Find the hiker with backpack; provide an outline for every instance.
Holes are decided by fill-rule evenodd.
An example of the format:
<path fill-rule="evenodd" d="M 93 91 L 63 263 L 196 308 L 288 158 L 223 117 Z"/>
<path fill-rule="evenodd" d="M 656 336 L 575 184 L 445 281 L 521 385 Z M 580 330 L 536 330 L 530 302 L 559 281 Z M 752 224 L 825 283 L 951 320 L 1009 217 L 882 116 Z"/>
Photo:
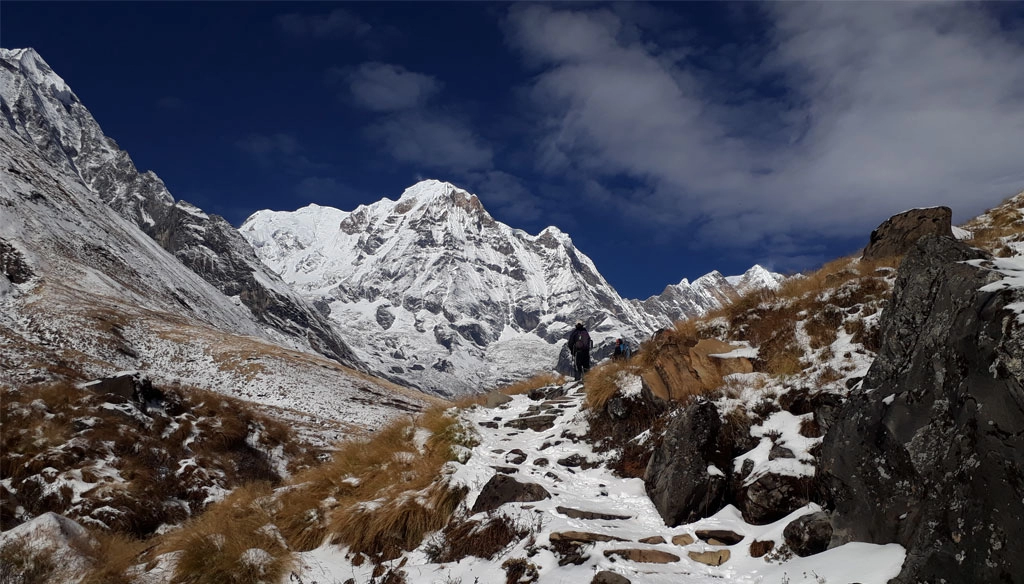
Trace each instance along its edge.
<path fill-rule="evenodd" d="M 629 346 L 620 338 L 616 340 L 612 358 L 618 360 L 628 360 L 631 354 Z"/>
<path fill-rule="evenodd" d="M 585 372 L 590 369 L 590 351 L 594 345 L 582 321 L 577 321 L 574 329 L 570 335 L 567 344 L 572 355 L 574 364 L 575 380 L 580 380 Z"/>

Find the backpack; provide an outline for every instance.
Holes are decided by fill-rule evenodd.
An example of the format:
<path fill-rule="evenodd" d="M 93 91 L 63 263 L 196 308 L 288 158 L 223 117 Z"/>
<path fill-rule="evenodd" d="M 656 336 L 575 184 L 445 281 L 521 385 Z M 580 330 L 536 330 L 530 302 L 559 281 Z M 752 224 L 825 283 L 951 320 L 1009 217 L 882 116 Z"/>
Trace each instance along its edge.
<path fill-rule="evenodd" d="M 589 350 L 591 344 L 591 340 L 589 334 L 585 329 L 579 330 L 575 340 L 575 345 L 574 347 L 576 351 L 582 351 Z"/>

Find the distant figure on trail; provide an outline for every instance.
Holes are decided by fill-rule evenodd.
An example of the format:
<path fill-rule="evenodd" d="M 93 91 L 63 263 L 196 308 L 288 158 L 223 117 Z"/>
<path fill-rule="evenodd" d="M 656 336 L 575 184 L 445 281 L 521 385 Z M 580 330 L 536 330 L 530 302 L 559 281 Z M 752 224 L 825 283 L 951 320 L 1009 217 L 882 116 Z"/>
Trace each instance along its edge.
<path fill-rule="evenodd" d="M 575 380 L 580 380 L 585 372 L 590 369 L 590 351 L 593 347 L 593 343 L 582 321 L 577 321 L 574 329 L 570 335 L 567 344 L 572 355 L 574 364 Z"/>
<path fill-rule="evenodd" d="M 626 360 L 630 357 L 631 353 L 629 346 L 620 338 L 616 340 L 615 345 L 613 353 L 613 359 L 620 360 Z"/>

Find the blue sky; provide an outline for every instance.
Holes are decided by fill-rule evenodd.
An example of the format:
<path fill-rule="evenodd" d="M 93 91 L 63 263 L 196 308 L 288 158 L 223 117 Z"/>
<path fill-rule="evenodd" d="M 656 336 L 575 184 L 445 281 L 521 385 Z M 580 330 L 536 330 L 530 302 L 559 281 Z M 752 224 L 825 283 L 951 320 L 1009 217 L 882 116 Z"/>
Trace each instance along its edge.
<path fill-rule="evenodd" d="M 1024 9 L 1020 3 L 944 4 L 856 2 L 818 3 L 256 3 L 25 3 L 6 0 L 0 6 L 0 45 L 9 48 L 32 47 L 65 79 L 111 137 L 145 170 L 157 172 L 175 195 L 238 224 L 257 209 L 292 210 L 313 202 L 347 210 L 399 193 L 422 177 L 444 179 L 476 193 L 496 219 L 535 234 L 551 223 L 566 231 L 623 296 L 644 298 L 685 277 L 691 280 L 711 270 L 739 274 L 755 262 L 783 272 L 804 269 L 863 247 L 872 228 L 892 214 L 916 206 L 951 205 L 958 223 L 1024 189 Z"/>

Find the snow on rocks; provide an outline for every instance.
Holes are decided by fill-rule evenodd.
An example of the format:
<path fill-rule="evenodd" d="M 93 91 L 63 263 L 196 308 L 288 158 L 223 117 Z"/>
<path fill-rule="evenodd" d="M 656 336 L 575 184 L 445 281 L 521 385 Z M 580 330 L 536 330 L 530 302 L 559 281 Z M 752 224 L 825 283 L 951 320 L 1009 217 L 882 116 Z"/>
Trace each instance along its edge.
<path fill-rule="evenodd" d="M 467 427 L 477 428 L 479 443 L 464 463 L 449 463 L 445 471 L 451 484 L 470 487 L 464 509 L 473 509 L 484 486 L 498 475 L 542 488 L 550 497 L 529 501 L 509 502 L 470 518 L 502 517 L 534 533 L 512 544 L 491 560 L 470 557 L 451 563 L 430 563 L 426 547 L 445 544 L 436 537 L 386 566 L 401 570 L 410 584 L 432 584 L 440 582 L 505 582 L 504 563 L 525 562 L 536 569 L 539 583 L 580 582 L 627 582 L 665 584 L 683 581 L 702 584 L 723 582 L 846 583 L 853 580 L 867 584 L 881 584 L 898 574 L 905 554 L 901 546 L 852 543 L 808 557 L 750 553 L 751 543 L 781 549 L 786 545 L 785 528 L 800 517 L 821 511 L 816 505 L 807 505 L 768 525 L 748 525 L 737 508 L 728 505 L 713 516 L 679 527 L 667 527 L 646 493 L 642 479 L 621 479 L 604 467 L 563 466 L 549 462 L 576 456 L 595 461 L 601 458 L 587 443 L 572 438 L 585 432 L 577 426 L 585 423 L 582 383 L 570 383 L 557 408 L 557 426 L 539 430 L 483 424 L 532 416 L 530 408 L 537 404 L 524 394 L 494 408 L 475 407 L 460 413 Z M 328 545 L 298 555 L 296 575 L 304 580 L 369 581 L 374 568 L 366 563 L 353 565 L 344 548 Z M 761 426 L 764 433 L 780 432 L 788 447 L 803 452 L 810 444 L 795 432 L 800 418 L 796 416 L 769 417 Z M 513 450 L 523 456 L 521 463 L 509 468 L 506 457 Z M 707 537 L 707 541 L 694 537 L 697 533 Z M 496 466 L 511 474 L 498 473 Z"/>

